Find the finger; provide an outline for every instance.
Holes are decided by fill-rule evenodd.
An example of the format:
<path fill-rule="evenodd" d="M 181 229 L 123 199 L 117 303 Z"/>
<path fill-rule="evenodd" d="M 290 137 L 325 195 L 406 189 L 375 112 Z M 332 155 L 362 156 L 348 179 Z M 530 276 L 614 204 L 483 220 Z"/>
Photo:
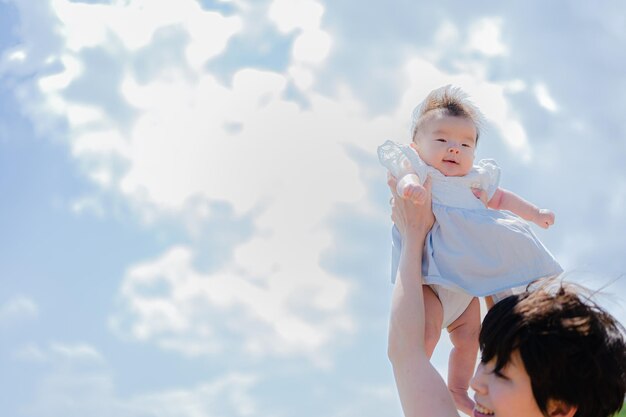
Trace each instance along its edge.
<path fill-rule="evenodd" d="M 486 191 L 482 190 L 481 193 L 480 199 L 486 207 L 488 207 L 488 196 Z"/>
<path fill-rule="evenodd" d="M 418 193 L 417 193 L 415 201 L 419 204 L 423 204 L 426 200 L 428 196 L 428 190 L 424 188 L 420 188 Z"/>
<path fill-rule="evenodd" d="M 429 195 L 431 192 L 432 185 L 431 176 L 429 175 L 427 175 L 426 179 L 423 185 L 423 186 L 427 191 Z"/>
<path fill-rule="evenodd" d="M 430 175 L 427 175 L 426 179 L 423 185 L 423 186 L 425 190 L 424 194 L 423 203 L 425 203 L 430 204 L 432 196 L 432 179 Z"/>
<path fill-rule="evenodd" d="M 397 184 L 397 180 L 388 170 L 387 175 L 387 183 L 394 197 L 397 196 L 397 189 L 396 191 Z"/>

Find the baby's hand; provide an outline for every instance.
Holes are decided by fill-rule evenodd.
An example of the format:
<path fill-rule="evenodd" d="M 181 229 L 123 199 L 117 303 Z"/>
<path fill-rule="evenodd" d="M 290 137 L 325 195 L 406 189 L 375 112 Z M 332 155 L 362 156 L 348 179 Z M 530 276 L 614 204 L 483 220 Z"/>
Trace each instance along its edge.
<path fill-rule="evenodd" d="M 417 204 L 422 204 L 426 201 L 427 195 L 426 189 L 419 183 L 419 178 L 414 174 L 406 175 L 398 181 L 396 190 L 397 190 L 399 196 L 400 196 L 404 199 L 409 200 Z"/>
<path fill-rule="evenodd" d="M 404 187 L 404 191 L 402 197 L 405 199 L 412 201 L 417 204 L 422 204 L 425 202 L 427 195 L 426 189 L 422 185 L 416 184 L 409 184 Z"/>
<path fill-rule="evenodd" d="M 534 223 L 543 228 L 546 229 L 553 225 L 555 220 L 555 214 L 551 211 L 547 209 L 539 209 L 535 218 Z"/>

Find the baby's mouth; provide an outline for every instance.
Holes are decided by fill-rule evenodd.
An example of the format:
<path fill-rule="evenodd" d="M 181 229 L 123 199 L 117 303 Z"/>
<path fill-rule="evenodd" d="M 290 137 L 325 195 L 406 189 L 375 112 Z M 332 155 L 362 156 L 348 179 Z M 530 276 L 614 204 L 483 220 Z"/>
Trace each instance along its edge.
<path fill-rule="evenodd" d="M 454 160 L 443 160 L 444 163 L 447 163 L 458 164 L 458 162 Z"/>

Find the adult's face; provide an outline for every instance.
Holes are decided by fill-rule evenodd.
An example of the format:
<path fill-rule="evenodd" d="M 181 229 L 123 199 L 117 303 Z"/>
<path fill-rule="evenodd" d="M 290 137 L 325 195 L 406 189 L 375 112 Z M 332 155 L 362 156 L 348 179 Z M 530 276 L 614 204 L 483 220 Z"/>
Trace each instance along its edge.
<path fill-rule="evenodd" d="M 526 371 L 518 351 L 514 351 L 507 365 L 498 372 L 494 372 L 496 359 L 492 358 L 488 363 L 480 363 L 470 384 L 475 393 L 476 406 L 474 412 L 475 417 L 495 416 L 500 417 L 544 417 L 535 400 L 532 390 L 530 378 Z"/>

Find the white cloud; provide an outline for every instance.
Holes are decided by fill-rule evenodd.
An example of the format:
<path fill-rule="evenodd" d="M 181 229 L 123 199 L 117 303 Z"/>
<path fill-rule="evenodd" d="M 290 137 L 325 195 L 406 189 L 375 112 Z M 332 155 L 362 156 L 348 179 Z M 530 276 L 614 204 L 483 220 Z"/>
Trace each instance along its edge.
<path fill-rule="evenodd" d="M 17 321 L 36 318 L 39 312 L 39 309 L 36 303 L 30 298 L 23 296 L 15 296 L 0 306 L 0 324 L 11 324 Z"/>
<path fill-rule="evenodd" d="M 329 417 L 352 417 L 365 416 L 388 415 L 403 415 L 399 402 L 396 387 L 392 384 L 386 385 L 360 384 L 359 385 L 347 387 L 349 401 L 339 404 L 337 408 Z"/>
<path fill-rule="evenodd" d="M 255 354 L 303 354 L 316 358 L 336 336 L 354 328 L 346 307 L 349 286 L 319 267 L 320 254 L 331 245 L 332 234 L 325 221 L 339 202 L 359 205 L 363 195 L 357 169 L 345 155 L 343 145 L 352 144 L 371 154 L 382 137 L 406 138 L 402 125 L 408 126 L 412 107 L 429 91 L 445 82 L 455 82 L 463 86 L 492 117 L 492 121 L 515 150 L 529 151 L 522 126 L 511 113 L 504 94 L 508 86 L 489 83 L 479 77 L 450 75 L 422 60 L 414 59 L 407 66 L 411 81 L 396 115 L 368 120 L 363 111 L 346 90 L 337 97 L 328 98 L 309 92 L 310 107 L 305 110 L 282 98 L 286 82 L 281 74 L 248 69 L 235 73 L 232 88 L 223 87 L 208 75 L 192 86 L 183 78 L 175 77 L 142 86 L 128 80 L 123 89 L 129 101 L 144 114 L 135 127 L 128 155 L 133 164 L 121 183 L 123 192 L 131 198 L 139 193 L 158 206 L 180 211 L 193 195 L 230 201 L 238 213 L 247 213 L 256 208 L 254 225 L 259 234 L 235 248 L 233 264 L 213 275 L 202 275 L 191 266 L 196 253 L 191 247 L 172 248 L 159 258 L 139 265 L 127 274 L 122 292 L 126 316 L 118 317 L 136 338 L 155 341 L 162 347 L 193 355 L 213 353 L 222 349 L 214 335 L 226 311 L 239 311 L 242 318 L 217 333 L 234 332 L 245 339 L 244 348 Z M 144 296 L 141 283 L 157 284 L 164 282 L 168 290 L 165 297 Z M 236 134 L 226 132 L 223 127 L 226 121 L 240 122 L 243 128 Z M 307 307 L 314 315 L 303 316 L 295 306 Z M 207 307 L 218 309 L 212 315 L 201 311 Z M 173 141 L 179 131 L 187 132 L 186 136 Z M 205 114 L 214 115 L 207 122 Z"/>
<path fill-rule="evenodd" d="M 333 43 L 331 36 L 321 28 L 321 18 L 324 12 L 324 8 L 319 2 L 312 0 L 275 0 L 271 3 L 268 13 L 269 18 L 281 32 L 288 33 L 294 30 L 299 30 L 299 34 L 295 39 L 292 46 L 292 54 L 293 64 L 289 71 L 292 76 L 297 87 L 306 90 L 312 85 L 315 79 L 313 68 L 322 64 L 329 54 Z"/>
<path fill-rule="evenodd" d="M 97 361 L 103 360 L 101 355 L 93 346 L 84 343 L 72 344 L 67 344 L 56 342 L 50 344 L 50 351 L 57 356 L 67 359 L 74 360 Z"/>
<path fill-rule="evenodd" d="M 42 362 L 47 361 L 48 357 L 47 353 L 35 344 L 29 344 L 19 348 L 15 351 L 14 356 L 19 359 L 30 362 Z"/>
<path fill-rule="evenodd" d="M 38 382 L 28 400 L 28 404 L 21 404 L 20 410 L 29 414 L 45 417 L 51 416 L 78 417 L 89 416 L 144 417 L 148 416 L 169 417 L 258 416 L 267 415 L 260 409 L 250 391 L 258 385 L 259 378 L 251 373 L 231 372 L 200 381 L 190 386 L 177 386 L 173 383 L 167 388 L 121 396 L 113 375 L 118 375 L 124 372 L 112 372 L 107 361 L 93 346 L 83 343 L 70 344 L 54 342 L 43 348 L 33 344 L 24 346 L 15 354 L 19 359 L 38 362 L 46 364 L 45 374 Z"/>
<path fill-rule="evenodd" d="M 279 30 L 284 33 L 288 33 L 296 29 L 309 30 L 316 30 L 319 26 L 324 10 L 323 6 L 318 2 L 314 0 L 274 0 L 270 6 L 268 16 L 276 25 Z"/>
<path fill-rule="evenodd" d="M 502 42 L 501 37 L 503 22 L 501 18 L 482 18 L 471 25 L 469 34 L 468 47 L 471 50 L 477 51 L 489 57 L 506 55 L 509 52 L 507 46 Z"/>
<path fill-rule="evenodd" d="M 66 41 L 66 47 L 75 52 L 87 47 L 101 46 L 107 44 L 111 36 L 119 39 L 128 50 L 135 51 L 149 44 L 155 32 L 160 28 L 176 26 L 183 26 L 189 35 L 190 41 L 185 52 L 191 66 L 196 69 L 208 59 L 220 53 L 224 48 L 228 39 L 240 29 L 241 23 L 238 17 L 225 17 L 216 12 L 203 10 L 199 2 L 188 0 L 180 0 L 176 2 L 176 7 L 172 7 L 172 3 L 165 0 L 117 0 L 109 4 L 89 4 L 73 2 L 66 0 L 51 0 L 52 6 L 60 22 L 59 30 Z"/>
<path fill-rule="evenodd" d="M 253 375 L 237 373 L 231 373 L 215 381 L 201 384 L 192 389 L 183 389 L 169 390 L 140 396 L 133 399 L 129 404 L 132 408 L 141 410 L 149 415 L 168 417 L 181 416 L 217 416 L 221 415 L 248 416 L 260 415 L 257 409 L 256 401 L 247 391 L 256 385 L 258 379 Z"/>
<path fill-rule="evenodd" d="M 26 54 L 24 50 L 18 49 L 17 50 L 11 51 L 7 54 L 7 59 L 10 61 L 24 61 L 26 58 Z"/>
<path fill-rule="evenodd" d="M 327 274 L 316 265 L 302 265 L 299 278 L 285 277 L 280 271 L 267 277 L 228 269 L 211 275 L 198 273 L 192 266 L 192 253 L 187 247 L 172 248 L 159 259 L 136 266 L 128 272 L 121 289 L 122 310 L 110 321 L 116 330 L 127 331 L 140 340 L 153 340 L 164 349 L 174 350 L 190 356 L 220 353 L 226 348 L 233 350 L 235 346 L 224 346 L 226 338 L 217 336 L 235 335 L 244 339 L 243 353 L 252 354 L 308 355 L 312 360 L 323 361 L 323 350 L 338 334 L 352 329 L 352 321 L 344 310 L 346 284 Z"/>
<path fill-rule="evenodd" d="M 80 76 L 83 71 L 82 62 L 71 55 L 62 55 L 59 60 L 64 69 L 60 72 L 45 76 L 39 77 L 38 84 L 39 89 L 43 95 L 48 97 L 48 108 L 55 113 L 62 114 L 67 113 L 68 117 L 80 123 L 83 118 L 74 116 L 76 110 L 80 111 L 81 106 L 69 106 L 59 95 L 69 84 Z M 69 111 L 74 109 L 74 112 Z"/>
<path fill-rule="evenodd" d="M 101 417 L 115 416 L 120 417 L 179 417 L 183 416 L 198 417 L 208 417 L 229 416 L 238 417 L 263 415 L 259 410 L 256 402 L 249 392 L 257 383 L 257 378 L 253 375 L 233 372 L 212 380 L 200 383 L 192 387 L 173 388 L 139 394 L 129 397 L 122 397 L 116 392 L 115 381 L 107 370 L 89 371 L 81 370 L 51 372 L 41 383 L 29 404 L 22 409 L 29 414 L 45 417 L 51 416 L 80 417 L 86 416 Z"/>
<path fill-rule="evenodd" d="M 549 92 L 545 84 L 540 83 L 540 84 L 535 85 L 534 90 L 535 95 L 538 102 L 542 107 L 553 113 L 557 111 L 559 107 Z"/>
<path fill-rule="evenodd" d="M 296 61 L 304 63 L 318 63 L 324 60 L 328 56 L 332 43 L 332 39 L 325 31 L 319 30 L 307 30 L 295 39 L 293 47 L 293 56 Z"/>
<path fill-rule="evenodd" d="M 80 363 L 84 364 L 91 363 L 102 363 L 104 359 L 100 352 L 96 348 L 89 344 L 85 343 L 71 343 L 51 342 L 45 347 L 40 347 L 39 345 L 32 343 L 20 347 L 15 353 L 15 357 L 30 362 L 48 362 L 56 364 L 61 363 Z"/>
<path fill-rule="evenodd" d="M 254 354 L 304 355 L 322 362 L 329 347 L 356 328 L 348 303 L 352 288 L 342 277 L 334 276 L 319 265 L 322 254 L 330 248 L 334 237 L 328 221 L 340 203 L 362 211 L 371 210 L 357 164 L 347 155 L 346 147 L 356 147 L 371 155 L 383 138 L 406 139 L 412 108 L 432 89 L 448 83 L 459 84 L 473 96 L 513 149 L 524 155 L 531 153 L 523 129 L 504 98 L 507 85 L 488 82 L 481 71 L 460 76 L 447 72 L 419 58 L 412 59 L 397 74 L 409 76 L 406 92 L 394 113 L 372 118 L 346 87 L 340 86 L 333 95 L 322 95 L 310 88 L 333 40 L 320 28 L 323 7 L 310 0 L 300 5 L 313 11 L 305 16 L 283 12 L 293 4 L 276 0 L 270 8 L 270 17 L 283 31 L 300 30 L 293 43 L 288 73 L 247 68 L 235 71 L 227 85 L 198 64 L 223 50 L 239 19 L 232 16 L 224 26 L 188 20 L 198 6 L 197 2 L 128 1 L 96 6 L 56 0 L 52 3 L 63 35 L 59 53 L 65 66 L 58 74 L 46 75 L 39 84 L 40 92 L 69 122 L 69 139 L 72 155 L 86 167 L 86 173 L 96 184 L 122 195 L 150 221 L 162 214 L 183 214 L 192 200 L 229 202 L 237 216 L 251 215 L 255 236 L 235 246 L 232 261 L 215 273 L 205 275 L 193 268 L 193 259 L 201 255 L 196 247 L 172 246 L 158 257 L 130 267 L 119 294 L 123 305 L 114 322 L 133 336 L 188 355 L 210 354 L 229 346 L 228 337 L 244 341 L 243 349 Z M 148 78 L 138 77 L 129 62 L 129 54 L 112 52 L 112 33 L 129 52 L 148 45 L 164 51 L 175 46 L 159 43 L 152 35 L 159 28 L 175 25 L 193 41 L 214 34 L 220 47 L 209 47 L 210 55 L 185 55 L 185 59 L 154 71 Z M 119 82 L 105 87 L 120 92 L 122 101 L 134 110 L 128 123 L 119 122 L 106 99 L 87 105 L 60 93 L 78 77 L 93 71 L 121 74 Z M 87 46 L 96 47 L 116 58 L 103 67 L 94 68 L 76 52 Z M 287 98 L 290 77 L 305 93 L 306 108 Z M 73 206 L 78 213 L 93 206 L 93 200 L 82 199 Z M 93 22 L 93 33 L 79 39 L 80 29 Z M 155 297 L 150 286 L 166 284 L 165 292 Z M 197 12 L 208 19 L 223 19 L 214 13 Z M 131 22 L 142 27 L 136 33 L 131 33 Z M 380 221 L 387 221 L 388 215 L 380 213 Z"/>
<path fill-rule="evenodd" d="M 459 40 L 460 34 L 458 29 L 452 22 L 448 21 L 444 21 L 439 27 L 436 31 L 434 37 L 435 43 L 440 47 L 448 47 Z"/>
<path fill-rule="evenodd" d="M 626 211 L 626 184 L 622 181 L 615 188 L 611 194 L 609 201 L 607 203 L 608 212 L 617 220 L 621 218 Z"/>
<path fill-rule="evenodd" d="M 301 65 L 293 65 L 289 67 L 288 72 L 295 85 L 301 90 L 304 91 L 309 90 L 312 86 L 314 82 L 314 75 L 312 71 L 305 66 Z"/>

